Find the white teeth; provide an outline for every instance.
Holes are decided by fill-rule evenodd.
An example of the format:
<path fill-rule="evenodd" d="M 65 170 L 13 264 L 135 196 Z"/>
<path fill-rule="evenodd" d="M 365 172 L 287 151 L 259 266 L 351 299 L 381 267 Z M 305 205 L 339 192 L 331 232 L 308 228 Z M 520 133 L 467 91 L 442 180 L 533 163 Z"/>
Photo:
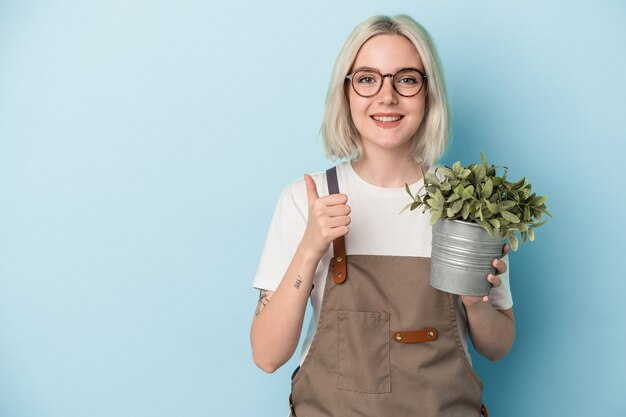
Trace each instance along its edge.
<path fill-rule="evenodd" d="M 403 117 L 399 116 L 372 116 L 373 119 L 380 122 L 387 123 L 394 122 L 399 120 Z"/>

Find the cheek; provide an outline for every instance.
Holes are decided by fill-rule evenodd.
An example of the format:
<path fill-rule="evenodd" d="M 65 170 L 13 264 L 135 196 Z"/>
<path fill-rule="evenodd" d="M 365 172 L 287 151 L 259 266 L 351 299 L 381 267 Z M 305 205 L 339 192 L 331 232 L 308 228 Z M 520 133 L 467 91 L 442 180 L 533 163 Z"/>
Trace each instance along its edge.
<path fill-rule="evenodd" d="M 426 108 L 425 104 L 423 101 L 418 103 L 417 104 L 414 108 L 413 112 L 415 120 L 415 121 L 418 125 L 419 126 L 424 121 Z"/>
<path fill-rule="evenodd" d="M 356 98 L 351 95 L 349 97 L 349 105 L 350 115 L 353 122 L 357 128 L 361 126 L 366 115 L 367 105 L 363 102 L 362 98 L 357 96 Z"/>

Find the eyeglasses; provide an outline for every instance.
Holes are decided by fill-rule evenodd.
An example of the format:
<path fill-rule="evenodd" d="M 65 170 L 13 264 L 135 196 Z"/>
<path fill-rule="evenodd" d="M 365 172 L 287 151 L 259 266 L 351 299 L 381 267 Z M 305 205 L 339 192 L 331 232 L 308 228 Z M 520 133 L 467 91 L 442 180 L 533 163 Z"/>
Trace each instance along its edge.
<path fill-rule="evenodd" d="M 378 70 L 370 68 L 362 68 L 346 76 L 346 80 L 350 80 L 354 90 L 359 96 L 366 97 L 371 97 L 377 94 L 381 89 L 383 84 L 384 78 L 391 77 L 393 87 L 398 94 L 404 97 L 412 97 L 416 95 L 421 91 L 427 80 L 427 76 L 420 71 L 414 68 L 404 68 L 394 74 L 381 74 Z"/>

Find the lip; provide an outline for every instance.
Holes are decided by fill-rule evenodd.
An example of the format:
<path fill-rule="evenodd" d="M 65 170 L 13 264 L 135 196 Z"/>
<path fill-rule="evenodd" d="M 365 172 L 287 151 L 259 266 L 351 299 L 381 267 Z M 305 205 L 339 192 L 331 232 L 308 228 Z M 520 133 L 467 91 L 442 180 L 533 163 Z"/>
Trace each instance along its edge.
<path fill-rule="evenodd" d="M 369 116 L 378 127 L 385 129 L 389 129 L 397 127 L 401 122 L 405 115 L 398 113 L 374 113 Z M 394 118 L 397 117 L 400 119 L 393 121 L 384 121 L 376 120 L 375 117 L 379 118 L 390 117 Z"/>

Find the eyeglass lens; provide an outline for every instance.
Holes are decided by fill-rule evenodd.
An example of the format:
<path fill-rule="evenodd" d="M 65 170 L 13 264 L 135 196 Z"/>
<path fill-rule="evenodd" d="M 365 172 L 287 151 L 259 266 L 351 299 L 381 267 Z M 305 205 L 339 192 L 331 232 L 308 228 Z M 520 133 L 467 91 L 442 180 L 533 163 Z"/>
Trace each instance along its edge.
<path fill-rule="evenodd" d="M 383 80 L 383 76 L 376 71 L 368 70 L 362 70 L 355 72 L 352 78 L 352 84 L 357 94 L 364 96 L 372 96 L 378 93 L 382 86 Z M 393 78 L 393 84 L 397 92 L 404 96 L 412 96 L 419 93 L 424 83 L 423 75 L 419 71 L 409 69 L 401 71 L 395 74 Z"/>

